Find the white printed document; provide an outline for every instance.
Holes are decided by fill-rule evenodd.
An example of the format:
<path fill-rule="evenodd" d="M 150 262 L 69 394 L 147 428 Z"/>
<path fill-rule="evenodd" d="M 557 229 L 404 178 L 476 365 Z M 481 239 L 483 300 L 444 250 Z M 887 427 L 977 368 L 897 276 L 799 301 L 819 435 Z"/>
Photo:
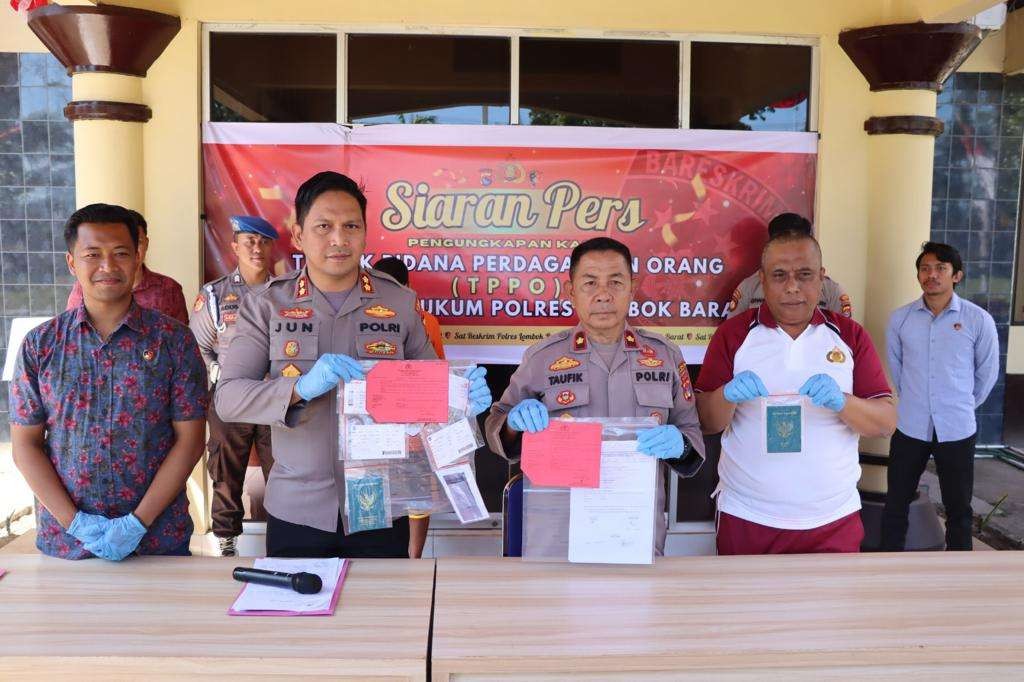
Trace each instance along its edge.
<path fill-rule="evenodd" d="M 277 615 L 326 615 L 333 611 L 338 584 L 346 569 L 346 560 L 335 558 L 309 559 L 291 559 L 261 558 L 254 561 L 254 568 L 289 573 L 303 572 L 317 574 L 322 580 L 322 589 L 316 594 L 301 594 L 291 589 L 247 583 L 229 611 L 230 615 L 243 615 L 248 612 L 254 615 L 273 615 L 267 612 L 278 612 Z"/>
<path fill-rule="evenodd" d="M 406 438 L 406 428 L 404 424 L 355 424 L 349 423 L 348 429 L 349 460 L 401 459 L 407 457 Z"/>
<path fill-rule="evenodd" d="M 437 467 L 446 467 L 475 452 L 477 448 L 476 438 L 468 419 L 462 419 L 430 434 L 426 438 Z"/>
<path fill-rule="evenodd" d="M 470 384 L 469 380 L 456 374 L 449 374 L 449 408 L 460 414 L 466 413 L 468 407 L 468 396 Z"/>
<path fill-rule="evenodd" d="M 569 546 L 568 560 L 575 563 L 652 564 L 654 552 L 655 488 L 657 477 L 657 459 L 639 452 L 635 440 L 625 441 L 603 441 L 601 451 L 601 486 L 597 488 L 570 488 Z"/>
<path fill-rule="evenodd" d="M 345 382 L 343 392 L 343 414 L 348 415 L 364 415 L 368 414 L 366 407 L 366 390 L 367 384 L 365 380 L 353 380 Z"/>

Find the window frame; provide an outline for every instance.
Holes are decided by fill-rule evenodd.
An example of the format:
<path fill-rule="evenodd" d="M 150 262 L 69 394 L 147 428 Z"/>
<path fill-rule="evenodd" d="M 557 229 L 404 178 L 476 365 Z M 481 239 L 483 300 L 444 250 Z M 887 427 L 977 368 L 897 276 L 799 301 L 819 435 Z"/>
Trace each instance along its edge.
<path fill-rule="evenodd" d="M 520 38 L 632 40 L 643 41 L 676 42 L 679 48 L 679 81 L 678 113 L 679 129 L 690 129 L 692 42 L 710 42 L 806 46 L 811 48 L 811 67 L 808 103 L 808 132 L 817 133 L 819 129 L 820 40 L 813 36 L 803 36 L 664 32 L 658 31 L 607 31 L 576 29 L 565 30 L 476 28 L 457 26 L 421 26 L 411 27 L 389 24 L 369 24 L 203 23 L 201 31 L 202 109 L 202 123 L 210 123 L 210 36 L 214 33 L 283 33 L 332 34 L 336 36 L 336 123 L 353 126 L 349 120 L 347 103 L 348 38 L 350 34 L 371 35 L 499 37 L 510 40 L 510 91 L 509 95 L 510 125 L 520 125 Z"/>

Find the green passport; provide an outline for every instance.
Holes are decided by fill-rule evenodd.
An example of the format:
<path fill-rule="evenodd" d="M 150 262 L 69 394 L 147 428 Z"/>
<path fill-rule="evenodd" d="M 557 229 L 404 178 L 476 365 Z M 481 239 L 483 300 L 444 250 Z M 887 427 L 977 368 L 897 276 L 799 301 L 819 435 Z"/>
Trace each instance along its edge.
<path fill-rule="evenodd" d="M 799 453 L 802 449 L 802 421 L 801 416 L 802 405 L 768 405 L 766 409 L 767 453 Z"/>
<path fill-rule="evenodd" d="M 390 527 L 391 521 L 388 517 L 385 495 L 385 479 L 380 475 L 372 474 L 358 478 L 346 479 L 346 492 L 349 508 L 348 533 L 353 533 Z"/>

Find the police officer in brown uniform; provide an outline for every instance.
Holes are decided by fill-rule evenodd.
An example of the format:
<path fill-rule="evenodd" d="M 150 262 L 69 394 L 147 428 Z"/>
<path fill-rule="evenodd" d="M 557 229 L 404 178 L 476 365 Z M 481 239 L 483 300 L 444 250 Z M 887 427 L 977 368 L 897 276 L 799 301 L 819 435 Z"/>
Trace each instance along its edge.
<path fill-rule="evenodd" d="M 550 417 L 654 417 L 661 425 L 643 430 L 638 437 L 640 451 L 662 460 L 661 478 L 670 470 L 683 477 L 693 476 L 703 464 L 704 448 L 689 376 L 679 348 L 662 335 L 629 326 L 626 317 L 636 287 L 631 267 L 632 260 L 629 248 L 614 239 L 598 237 L 579 244 L 571 253 L 568 292 L 580 321 L 576 328 L 558 333 L 529 347 L 500 400 L 492 408 L 485 427 L 488 443 L 493 451 L 512 460 L 518 457 L 522 431 L 540 431 L 548 426 Z M 656 553 L 663 553 L 667 529 L 665 515 L 660 513 L 656 533 Z M 658 508 L 664 510 L 664 486 L 657 486 Z M 566 492 L 564 509 L 568 511 L 568 496 Z"/>
<path fill-rule="evenodd" d="M 240 304 L 251 292 L 263 286 L 269 278 L 269 260 L 272 242 L 279 234 L 268 221 L 256 216 L 234 216 L 230 219 L 233 232 L 232 247 L 239 266 L 231 273 L 205 284 L 195 302 L 189 324 L 197 340 L 213 386 L 217 384 L 222 359 L 234 334 Z M 234 556 L 236 552 L 236 537 L 242 533 L 243 506 L 242 501 L 243 484 L 251 450 L 254 445 L 265 477 L 269 477 L 273 462 L 269 427 L 262 425 L 225 423 L 217 414 L 215 408 L 208 411 L 209 430 L 208 453 L 208 469 L 213 484 L 212 515 L 213 534 L 219 539 L 221 556 Z"/>
<path fill-rule="evenodd" d="M 407 557 L 409 537 L 408 517 L 397 518 L 391 528 L 346 534 L 342 514 L 345 502 L 344 462 L 338 459 L 337 383 L 364 377 L 357 360 L 432 359 L 436 357 L 415 307 L 415 294 L 386 275 L 359 267 L 366 242 L 366 198 L 356 183 L 344 175 L 326 170 L 311 177 L 298 189 L 295 204 L 297 222 L 292 228 L 292 240 L 306 257 L 304 269 L 272 280 L 264 289 L 242 301 L 235 335 L 221 370 L 220 384 L 215 396 L 216 409 L 224 420 L 271 425 L 275 461 L 266 491 L 267 556 Z M 481 367 L 469 390 L 474 404 L 490 403 Z"/>
<path fill-rule="evenodd" d="M 734 291 L 730 302 L 727 307 L 727 318 L 731 318 L 759 305 L 764 302 L 764 294 L 759 272 L 755 272 L 742 281 Z M 826 276 L 823 281 L 820 299 L 818 303 L 818 307 L 852 318 L 852 304 L 849 296 L 837 282 Z M 770 221 L 768 229 L 770 239 L 787 232 L 794 232 L 802 234 L 812 235 L 812 225 L 806 218 L 794 213 L 784 213 L 777 216 Z"/>

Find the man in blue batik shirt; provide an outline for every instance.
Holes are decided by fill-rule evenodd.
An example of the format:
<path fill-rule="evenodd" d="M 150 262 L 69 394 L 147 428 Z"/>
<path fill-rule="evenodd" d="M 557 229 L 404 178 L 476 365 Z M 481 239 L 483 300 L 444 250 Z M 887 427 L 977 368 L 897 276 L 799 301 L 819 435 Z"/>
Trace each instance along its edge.
<path fill-rule="evenodd" d="M 999 369 L 999 350 L 994 320 L 984 309 L 955 295 L 954 288 L 964 277 L 961 256 L 952 246 L 928 241 L 916 261 L 918 280 L 924 293 L 921 298 L 894 311 L 887 327 L 887 355 L 893 382 L 899 392 L 898 427 L 891 441 L 887 497 L 882 520 L 882 550 L 903 551 L 906 537 L 909 507 L 930 455 L 935 458 L 943 505 L 946 510 L 946 545 L 948 550 L 970 550 L 972 546 L 972 520 L 973 466 L 976 432 L 975 410 L 985 400 L 996 381 Z"/>
<path fill-rule="evenodd" d="M 187 555 L 192 527 L 185 490 L 186 480 L 202 453 L 208 399 L 206 373 L 195 338 L 184 324 L 153 310 L 141 307 L 133 300 L 132 283 L 139 259 L 139 230 L 129 211 L 119 206 L 94 204 L 75 211 L 65 226 L 68 266 L 84 290 L 84 302 L 30 331 L 22 344 L 10 388 L 10 414 L 13 458 L 38 500 L 37 547 L 45 554 L 70 559 L 98 556 L 116 562 L 135 552 L 142 554 Z"/>

